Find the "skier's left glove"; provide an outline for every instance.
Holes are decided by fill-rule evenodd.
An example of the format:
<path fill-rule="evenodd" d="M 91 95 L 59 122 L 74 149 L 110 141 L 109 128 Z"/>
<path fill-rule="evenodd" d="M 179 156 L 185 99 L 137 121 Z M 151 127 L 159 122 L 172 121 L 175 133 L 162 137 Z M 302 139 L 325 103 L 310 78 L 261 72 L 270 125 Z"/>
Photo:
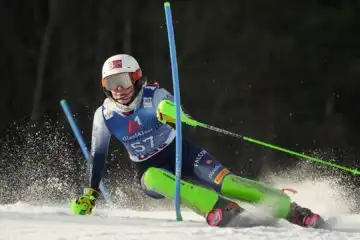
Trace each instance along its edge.
<path fill-rule="evenodd" d="M 175 122 L 176 120 L 174 118 L 163 113 L 162 114 L 161 108 L 157 108 L 156 115 L 158 120 L 163 123 L 168 125 L 173 128 L 175 128 Z"/>
<path fill-rule="evenodd" d="M 168 125 L 173 128 L 175 129 L 176 115 L 175 107 L 174 103 L 168 100 L 162 100 L 159 104 L 156 111 L 157 119 L 161 122 Z M 181 109 L 181 122 L 191 126 L 198 126 L 199 124 L 198 122 L 193 119 L 192 119 L 190 115 L 186 113 Z"/>
<path fill-rule="evenodd" d="M 89 215 L 93 212 L 92 211 L 95 206 L 95 202 L 99 194 L 95 189 L 91 188 L 85 188 L 84 190 L 84 194 L 71 201 L 71 209 L 73 214 L 76 215 Z"/>

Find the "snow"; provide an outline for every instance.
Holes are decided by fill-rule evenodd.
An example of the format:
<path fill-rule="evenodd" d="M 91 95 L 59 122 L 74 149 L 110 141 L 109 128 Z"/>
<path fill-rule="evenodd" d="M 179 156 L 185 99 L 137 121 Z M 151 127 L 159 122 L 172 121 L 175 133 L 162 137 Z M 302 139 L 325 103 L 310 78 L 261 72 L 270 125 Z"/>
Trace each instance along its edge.
<path fill-rule="evenodd" d="M 70 209 L 68 205 L 31 204 L 26 202 L 20 202 L 8 205 L 0 205 L 0 239 L 8 240 L 19 239 L 48 239 L 66 240 L 75 239 L 83 240 L 90 239 L 119 239 L 123 240 L 132 239 L 160 240 L 164 239 L 169 240 L 213 240 L 239 239 L 243 240 L 302 239 L 322 240 L 349 239 L 360 239 L 360 215 L 353 213 L 356 208 L 352 199 L 357 197 L 347 192 L 343 182 L 331 180 L 310 180 L 299 182 L 289 181 L 283 178 L 271 176 L 270 179 L 279 187 L 289 187 L 294 188 L 299 192 L 290 196 L 301 205 L 306 206 L 319 213 L 332 225 L 332 230 L 308 229 L 299 227 L 282 220 L 276 227 L 266 226 L 260 226 L 244 228 L 217 228 L 207 226 L 203 218 L 184 209 L 182 213 L 184 220 L 180 222 L 175 220 L 175 212 L 171 210 L 138 211 L 116 207 L 112 208 L 97 206 L 92 216 L 74 216 L 70 214 Z"/>
<path fill-rule="evenodd" d="M 138 211 L 123 209 L 96 209 L 96 214 L 92 216 L 71 216 L 68 206 L 41 206 L 31 205 L 27 203 L 20 202 L 12 205 L 0 205 L 0 239 L 52 239 L 63 240 L 78 239 L 82 240 L 89 239 L 145 239 L 149 240 L 176 239 L 186 240 L 223 239 L 240 239 L 244 240 L 253 239 L 322 239 L 326 240 L 339 239 L 360 239 L 360 215 L 352 215 L 348 214 L 331 218 L 330 220 L 334 222 L 334 230 L 306 229 L 281 221 L 279 227 L 270 227 L 262 226 L 238 229 L 230 228 L 216 228 L 207 226 L 201 217 L 191 212 L 185 211 L 182 212 L 184 220 L 180 222 L 175 220 L 175 213 L 172 211 Z"/>
<path fill-rule="evenodd" d="M 358 232 L 349 229 L 337 231 L 312 229 L 306 229 L 291 225 L 284 222 L 282 227 L 256 227 L 239 229 L 223 228 L 216 228 L 207 226 L 201 217 L 187 211 L 183 212 L 184 221 L 180 222 L 173 220 L 175 216 L 174 212 L 167 211 L 147 212 L 143 212 L 121 209 L 102 210 L 98 209 L 96 216 L 74 216 L 70 215 L 69 210 L 66 206 L 61 207 L 57 206 L 34 206 L 24 203 L 19 203 L 12 205 L 4 205 L 0 207 L 0 220 L 1 218 L 0 230 L 1 234 L 0 239 L 56 239 L 60 240 L 77 239 L 151 239 L 159 240 L 166 239 L 196 240 L 201 239 L 240 239 L 244 240 L 251 239 L 322 239 L 326 240 L 337 239 L 360 239 L 360 227 Z M 343 216 L 343 220 L 351 221 L 353 224 L 360 223 L 360 216 Z"/>

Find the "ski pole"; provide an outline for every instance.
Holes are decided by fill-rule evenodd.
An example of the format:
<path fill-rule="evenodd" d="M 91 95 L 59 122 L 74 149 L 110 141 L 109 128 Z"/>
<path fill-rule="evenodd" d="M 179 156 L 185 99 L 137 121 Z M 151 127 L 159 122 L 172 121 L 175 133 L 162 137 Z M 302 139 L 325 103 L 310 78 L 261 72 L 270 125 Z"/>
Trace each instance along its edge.
<path fill-rule="evenodd" d="M 195 120 L 188 115 L 182 112 L 181 117 L 181 121 L 186 124 L 195 127 L 200 127 L 216 132 L 227 135 L 253 143 L 265 147 L 273 149 L 306 159 L 315 162 L 336 168 L 349 172 L 355 175 L 359 175 L 360 171 L 347 167 L 333 163 L 300 153 L 280 147 L 279 146 L 262 141 L 235 133 L 213 126 Z M 175 119 L 174 109 L 174 105 L 171 101 L 167 100 L 163 100 L 158 107 L 161 113 L 165 115 Z"/>
<path fill-rule="evenodd" d="M 65 99 L 64 99 L 60 101 L 60 103 L 66 116 L 68 121 L 79 144 L 83 154 L 87 162 L 89 170 L 90 170 L 90 155 L 85 143 L 85 142 L 72 116 L 72 114 L 70 109 Z M 100 189 L 103 194 L 104 198 L 107 203 L 110 203 L 110 198 L 107 190 L 103 182 L 101 180 L 100 185 Z"/>

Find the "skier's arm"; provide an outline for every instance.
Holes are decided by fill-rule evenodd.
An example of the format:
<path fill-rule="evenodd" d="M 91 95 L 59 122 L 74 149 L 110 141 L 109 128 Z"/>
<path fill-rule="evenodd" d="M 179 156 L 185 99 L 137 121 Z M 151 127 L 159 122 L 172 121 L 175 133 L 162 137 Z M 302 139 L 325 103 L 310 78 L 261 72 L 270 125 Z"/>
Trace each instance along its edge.
<path fill-rule="evenodd" d="M 103 178 L 108 151 L 111 135 L 104 121 L 102 114 L 102 109 L 100 106 L 96 111 L 94 115 L 92 133 L 91 146 L 91 150 L 90 163 L 92 164 L 90 186 L 92 188 L 98 190 L 101 179 Z"/>
<path fill-rule="evenodd" d="M 162 111 L 165 110 L 161 107 L 162 101 L 167 100 L 174 102 L 174 98 L 169 92 L 164 89 L 158 89 L 155 93 L 153 98 L 154 106 L 157 110 L 157 116 L 158 120 L 169 125 L 174 128 L 175 126 L 175 107 L 171 113 L 172 114 L 169 114 L 165 112 Z M 181 111 L 184 116 L 190 117 L 190 115 L 184 109 L 182 105 L 181 107 Z"/>

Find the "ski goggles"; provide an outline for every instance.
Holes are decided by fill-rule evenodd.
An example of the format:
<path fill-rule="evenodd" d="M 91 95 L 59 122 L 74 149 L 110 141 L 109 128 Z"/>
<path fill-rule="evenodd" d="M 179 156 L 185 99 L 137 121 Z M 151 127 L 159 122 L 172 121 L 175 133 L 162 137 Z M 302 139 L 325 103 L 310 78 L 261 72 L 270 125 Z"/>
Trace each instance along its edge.
<path fill-rule="evenodd" d="M 118 74 L 112 75 L 102 79 L 102 86 L 108 90 L 109 91 L 117 89 L 118 87 L 127 88 L 131 87 L 133 84 L 131 77 L 129 73 L 120 73 Z"/>

